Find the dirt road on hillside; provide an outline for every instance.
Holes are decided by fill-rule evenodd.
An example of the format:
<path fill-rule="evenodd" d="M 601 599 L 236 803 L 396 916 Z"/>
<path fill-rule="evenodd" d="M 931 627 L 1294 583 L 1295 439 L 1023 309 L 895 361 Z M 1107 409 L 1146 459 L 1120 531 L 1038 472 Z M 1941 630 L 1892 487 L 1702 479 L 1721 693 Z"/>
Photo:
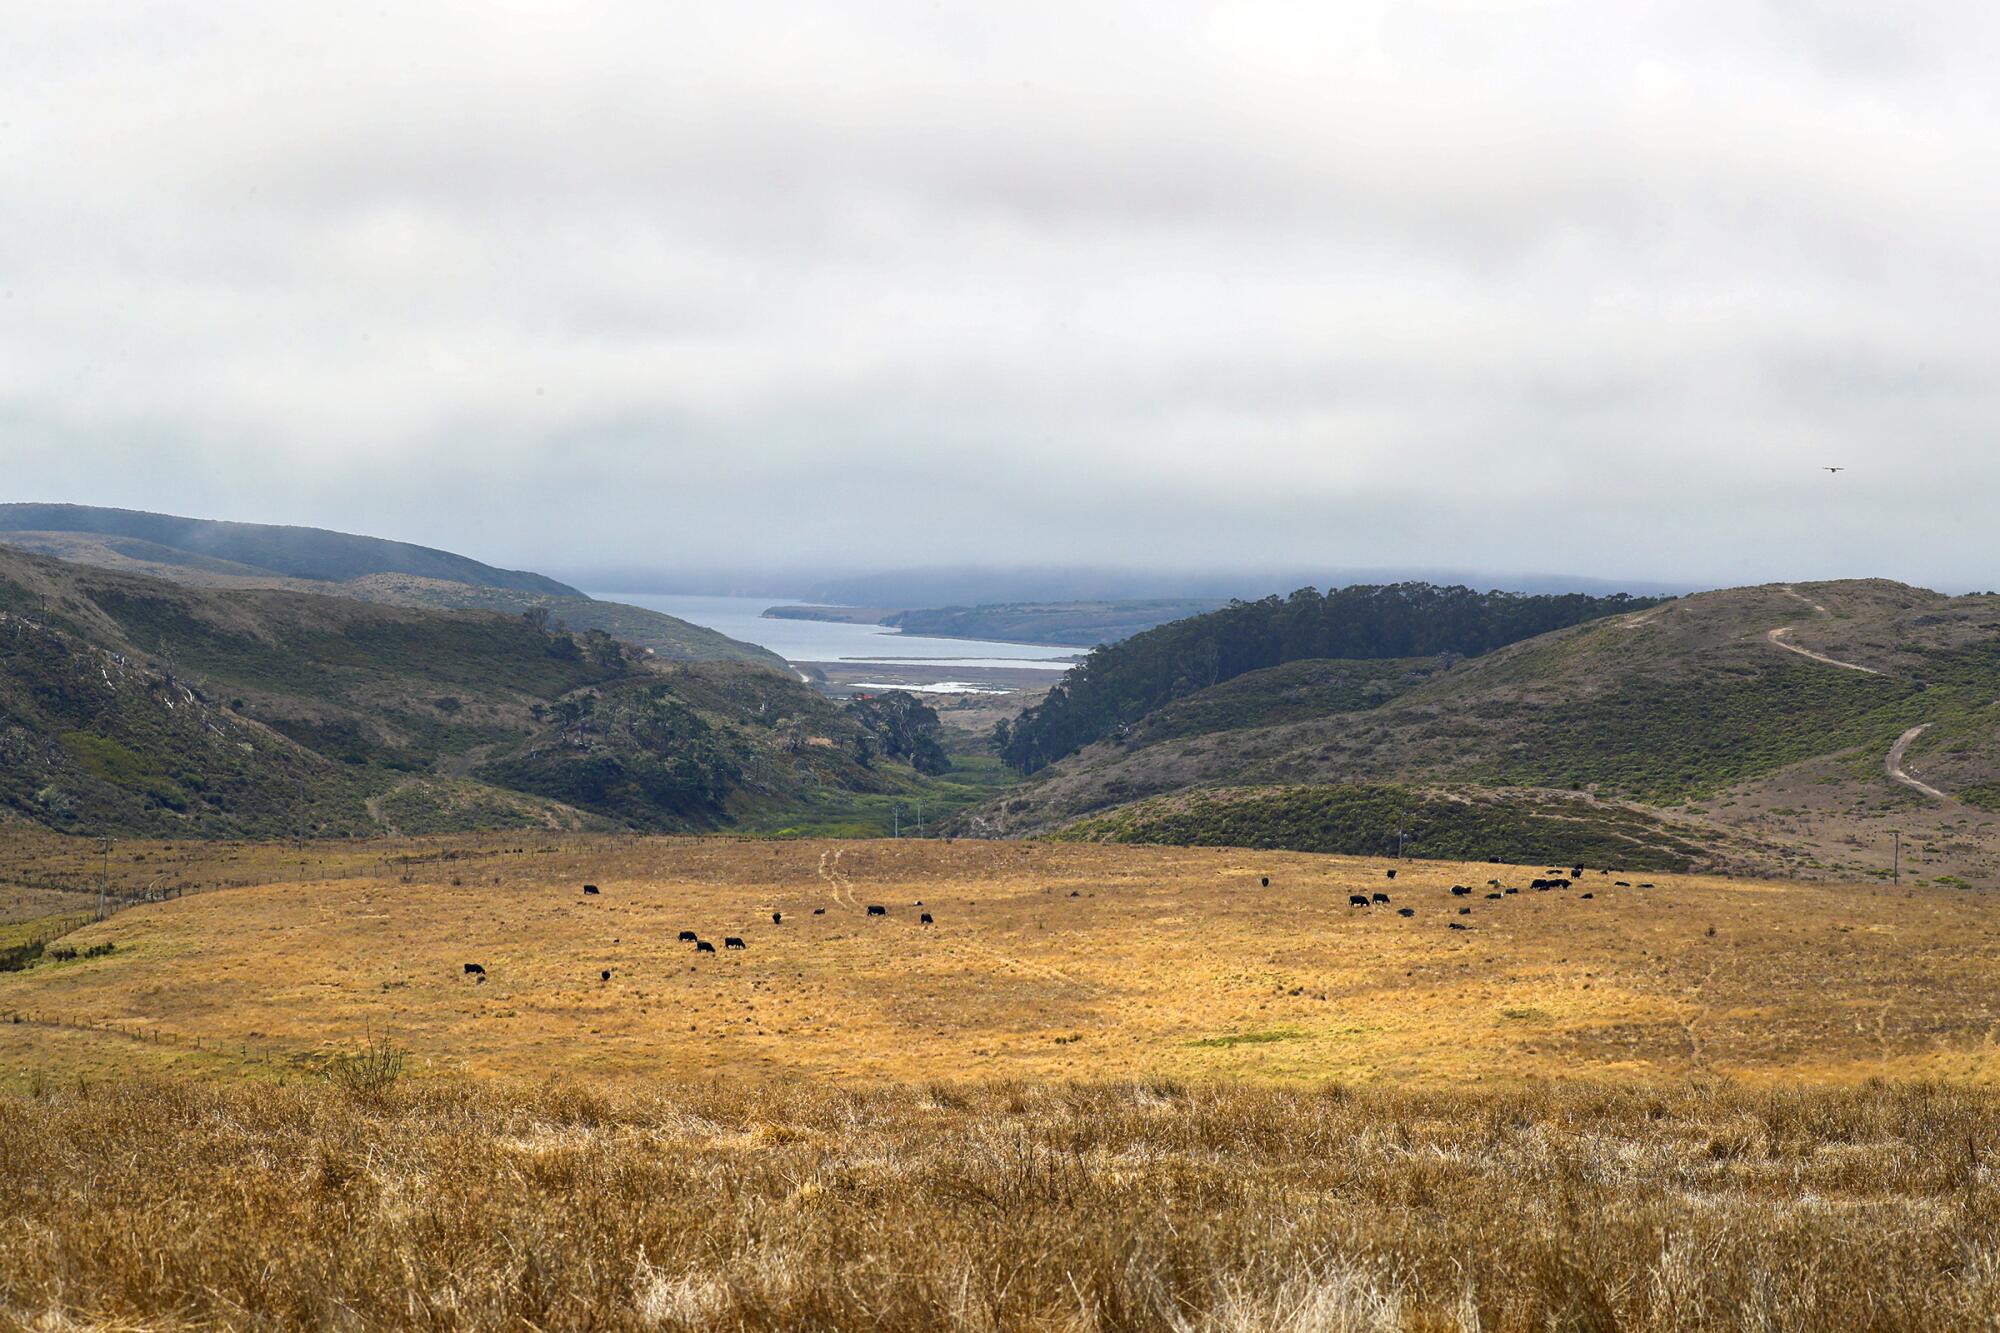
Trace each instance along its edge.
<path fill-rule="evenodd" d="M 1909 746 L 1933 724 L 1923 723 L 1908 729 L 1894 742 L 1885 758 L 1884 771 L 1892 780 L 1938 801 L 1952 801 L 1948 794 L 1912 776 L 1903 766 L 1904 756 Z M 1783 626 L 1767 631 L 1765 640 L 1774 646 L 1824 664 L 1852 671 L 1881 676 L 1887 674 L 1875 668 L 1840 660 L 1790 642 L 1785 638 L 1794 627 Z M 1831 614 L 1826 608 L 1790 587 L 1784 587 L 1784 592 L 1809 606 L 1818 617 L 1825 618 Z"/>
<path fill-rule="evenodd" d="M 1923 794 L 1938 800 L 1944 801 L 1952 799 L 1944 792 L 1910 775 L 1903 767 L 1904 755 L 1911 743 L 1933 724 L 1923 723 L 1906 730 L 1892 746 L 1885 760 L 1885 771 L 1890 778 Z"/>

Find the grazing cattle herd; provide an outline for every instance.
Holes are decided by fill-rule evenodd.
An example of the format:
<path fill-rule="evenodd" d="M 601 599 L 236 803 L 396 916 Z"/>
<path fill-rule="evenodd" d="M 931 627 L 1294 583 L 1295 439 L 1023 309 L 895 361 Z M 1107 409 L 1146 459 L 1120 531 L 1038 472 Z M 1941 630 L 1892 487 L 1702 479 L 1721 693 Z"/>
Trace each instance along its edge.
<path fill-rule="evenodd" d="M 1540 892 L 1567 890 L 1585 877 L 1586 868 L 1578 864 L 1565 873 L 1555 869 L 1531 880 L 1529 889 Z M 1377 891 L 1370 893 L 1351 892 L 1347 897 L 1350 909 L 1392 905 L 1389 894 Z M 685 929 L 678 931 L 678 942 L 693 944 L 695 954 L 715 954 L 715 944 L 700 938 L 695 930 Z M 1503 886 L 1499 879 L 1489 879 L 1485 901 L 1499 901 L 1520 891 L 1514 887 Z M 463 975 L 483 984 L 488 976 L 486 967 L 480 962 L 464 962 Z M 742 936 L 725 936 L 724 949 L 747 951 L 748 945 Z M 1451 898 L 1467 898 L 1476 891 L 1469 885 L 1453 884 L 1449 891 Z M 866 918 L 888 917 L 887 906 L 869 903 L 865 909 Z M 1414 919 L 1418 912 L 1408 905 L 1396 908 L 1398 918 Z M 925 926 L 935 925 L 933 914 L 927 910 L 919 913 L 918 924 Z M 1472 928 L 1467 923 L 1453 920 L 1446 923 L 1449 930 L 1464 931 Z M 600 896 L 602 891 L 594 883 L 581 886 L 585 895 Z M 1457 916 L 1471 916 L 1474 910 L 1470 905 L 1458 905 Z M 614 975 L 609 968 L 600 971 L 600 982 L 608 983 Z M 772 925 L 782 925 L 782 911 L 771 911 Z M 1271 881 L 1269 875 L 1259 876 L 1259 888 L 1269 888 Z M 1633 888 L 1631 881 L 1614 880 L 1615 888 Z M 1586 891 L 1579 895 L 1580 900 L 1595 900 L 1595 893 Z M 812 916 L 824 916 L 826 907 L 813 907 Z M 1639 889 L 1653 889 L 1653 883 L 1641 881 L 1635 886 Z M 1394 879 L 1397 873 L 1394 868 L 1384 871 L 1387 878 Z M 1081 891 L 1071 891 L 1069 898 L 1079 898 Z M 1610 870 L 1598 870 L 1598 875 L 1609 877 Z M 923 907 L 923 899 L 916 899 L 912 906 Z"/>

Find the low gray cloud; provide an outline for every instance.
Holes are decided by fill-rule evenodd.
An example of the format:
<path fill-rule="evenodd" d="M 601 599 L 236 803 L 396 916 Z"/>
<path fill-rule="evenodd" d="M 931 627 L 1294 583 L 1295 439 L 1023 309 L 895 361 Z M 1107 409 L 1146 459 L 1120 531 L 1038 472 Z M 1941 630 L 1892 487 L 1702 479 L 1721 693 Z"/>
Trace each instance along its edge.
<path fill-rule="evenodd" d="M 939 4 L 448 3 L 412 5 L 0 4 L 0 446 L 7 494 L 376 532 L 544 569 L 875 567 L 959 563 L 1555 570 L 1682 582 L 1882 574 L 1956 588 L 1994 584 L 2000 366 L 1996 22 L 1982 6 L 1775 3 Z"/>

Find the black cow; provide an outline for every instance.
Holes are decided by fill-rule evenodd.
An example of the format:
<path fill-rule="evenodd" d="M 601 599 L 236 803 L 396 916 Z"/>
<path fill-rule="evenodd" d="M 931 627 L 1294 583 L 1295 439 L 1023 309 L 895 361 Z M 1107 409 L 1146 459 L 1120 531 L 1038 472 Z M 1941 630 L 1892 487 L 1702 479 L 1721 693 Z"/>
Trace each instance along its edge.
<path fill-rule="evenodd" d="M 1636 886 L 1641 889 L 1649 889 L 1655 886 L 1649 882 L 1641 882 Z"/>
<path fill-rule="evenodd" d="M 1260 877 L 1260 887 L 1264 887 L 1268 888 L 1270 884 L 1270 880 L 1268 876 Z"/>
<path fill-rule="evenodd" d="M 1473 890 L 1468 886 L 1455 885 L 1450 889 L 1452 896 L 1468 896 Z"/>
<path fill-rule="evenodd" d="M 715 951 L 713 944 L 707 941 L 698 940 L 695 945 L 695 949 L 697 953 L 703 952 L 714 953 Z"/>
<path fill-rule="evenodd" d="M 725 948 L 741 950 L 747 948 L 743 939 L 739 937 L 725 937 Z"/>
<path fill-rule="evenodd" d="M 689 930 L 682 930 L 679 934 L 678 938 L 680 942 L 694 942 L 698 940 L 696 932 Z"/>
<path fill-rule="evenodd" d="M 1615 886 L 1620 887 L 1631 887 L 1631 884 L 1627 881 L 1620 880 L 1615 882 Z"/>
<path fill-rule="evenodd" d="M 1358 894 L 1351 894 L 1349 899 L 1351 907 L 1366 907 L 1370 904 L 1366 895 Z"/>
<path fill-rule="evenodd" d="M 886 916 L 886 907 L 881 905 L 871 905 L 866 908 L 866 915 L 871 916 Z"/>
<path fill-rule="evenodd" d="M 1391 899 L 1386 893 L 1378 892 L 1372 894 L 1372 902 L 1386 905 L 1390 903 Z"/>
<path fill-rule="evenodd" d="M 612 974 L 610 970 L 602 970 L 600 976 L 601 981 L 608 982 L 611 978 Z"/>
<path fill-rule="evenodd" d="M 1594 899 L 1594 893 L 1586 892 L 1581 895 L 1582 898 L 1587 900 Z"/>
<path fill-rule="evenodd" d="M 1472 910 L 1469 906 L 1462 906 L 1458 908 L 1458 915 L 1467 915 L 1471 914 Z"/>
<path fill-rule="evenodd" d="M 772 914 L 772 921 L 774 925 L 782 923 L 782 913 L 775 910 Z"/>
<path fill-rule="evenodd" d="M 1395 869 L 1390 869 L 1385 872 L 1387 878 L 1391 880 L 1395 879 L 1397 872 Z"/>
<path fill-rule="evenodd" d="M 1489 879 L 1488 884 L 1488 888 L 1498 888 L 1501 886 L 1501 882 L 1496 879 Z"/>
<path fill-rule="evenodd" d="M 600 893 L 598 886 L 591 884 L 585 884 L 583 887 L 583 892 L 588 895 L 596 895 Z"/>
<path fill-rule="evenodd" d="M 920 915 L 920 924 L 933 924 L 933 919 L 932 914 L 926 911 Z"/>
<path fill-rule="evenodd" d="M 1519 890 L 1515 888 L 1510 887 L 1503 890 L 1503 895 L 1513 895 L 1518 894 Z"/>
<path fill-rule="evenodd" d="M 1470 928 L 1463 923 L 1454 921 L 1452 922 L 1447 922 L 1449 929 L 1462 931 Z"/>
<path fill-rule="evenodd" d="M 1398 909 L 1397 914 L 1402 917 L 1407 918 L 1413 918 L 1415 914 L 1414 909 L 1407 907 Z"/>
<path fill-rule="evenodd" d="M 825 907 L 814 908 L 812 915 L 824 915 L 826 911 Z"/>
<path fill-rule="evenodd" d="M 486 973 L 483 965 L 476 963 L 466 963 L 464 966 L 464 975 L 473 975 L 484 976 Z"/>
<path fill-rule="evenodd" d="M 1559 878 L 1550 881 L 1551 887 L 1557 889 L 1566 889 L 1571 887 L 1572 881 L 1567 878 Z"/>
<path fill-rule="evenodd" d="M 1485 895 L 1486 900 L 1501 900 L 1503 896 L 1500 892 L 1492 892 Z"/>

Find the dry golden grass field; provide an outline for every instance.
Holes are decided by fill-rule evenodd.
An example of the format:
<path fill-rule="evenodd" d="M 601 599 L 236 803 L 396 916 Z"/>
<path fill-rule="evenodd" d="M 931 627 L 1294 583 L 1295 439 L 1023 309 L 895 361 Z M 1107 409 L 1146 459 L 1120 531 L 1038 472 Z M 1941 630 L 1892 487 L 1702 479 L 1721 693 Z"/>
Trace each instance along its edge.
<path fill-rule="evenodd" d="M 1455 1086 L 1572 1078 L 1625 1082 L 1714 1074 L 1755 1082 L 1855 1083 L 1875 1076 L 1991 1083 L 1999 1075 L 2000 935 L 1984 897 L 1962 890 L 1590 873 L 1570 890 L 1529 891 L 1544 868 L 1406 861 L 1392 884 L 1384 862 L 1272 852 L 963 841 L 818 842 L 517 836 L 396 844 L 117 850 L 196 884 L 287 873 L 293 878 L 134 906 L 63 940 L 76 949 L 113 942 L 116 952 L 2 974 L 1 1070 L 104 1073 L 172 1066 L 267 1077 L 386 1034 L 424 1071 L 536 1078 L 561 1070 L 602 1083 L 809 1076 L 855 1082 L 1156 1077 Z M 1388 892 L 1393 906 L 1349 907 L 1351 892 Z M 685 928 L 718 945 L 710 955 L 676 939 Z M 1489 878 L 1523 891 L 1490 901 Z"/>
<path fill-rule="evenodd" d="M 2000 1110 L 1992 1036 L 2000 944 L 1977 893 L 1595 872 L 1567 891 L 1527 888 L 1546 868 L 1383 861 L 1225 850 L 991 842 L 805 842 L 512 835 L 389 843 L 96 845 L 0 835 L 0 905 L 18 934 L 93 904 L 100 875 L 116 899 L 150 895 L 0 982 L 0 1328 L 410 1327 L 443 1329 L 1364 1330 L 1994 1329 L 2000 1319 Z M 719 945 L 698 956 L 681 929 Z"/>

